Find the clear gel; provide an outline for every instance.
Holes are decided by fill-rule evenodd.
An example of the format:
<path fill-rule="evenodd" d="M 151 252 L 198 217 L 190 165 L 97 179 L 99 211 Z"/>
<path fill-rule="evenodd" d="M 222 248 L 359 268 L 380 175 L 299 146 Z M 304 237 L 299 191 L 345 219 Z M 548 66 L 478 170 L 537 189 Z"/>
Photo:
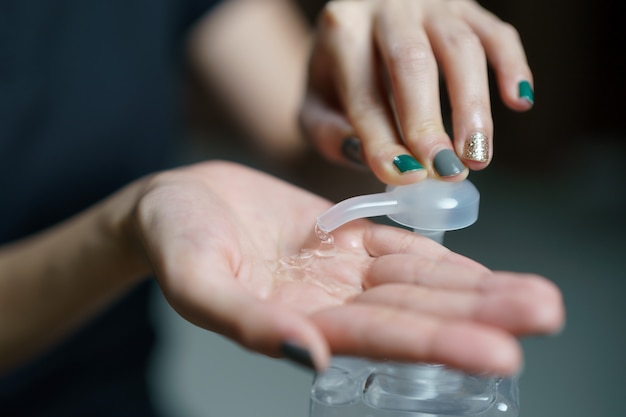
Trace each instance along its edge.
<path fill-rule="evenodd" d="M 303 248 L 298 253 L 280 258 L 277 262 L 274 272 L 279 285 L 285 282 L 301 282 L 318 286 L 330 294 L 338 296 L 339 301 L 362 291 L 361 277 L 363 268 L 367 267 L 363 260 L 362 253 L 356 250 L 341 249 L 336 246 L 332 234 L 324 232 L 316 225 L 314 230 L 315 236 L 320 240 L 316 248 Z"/>

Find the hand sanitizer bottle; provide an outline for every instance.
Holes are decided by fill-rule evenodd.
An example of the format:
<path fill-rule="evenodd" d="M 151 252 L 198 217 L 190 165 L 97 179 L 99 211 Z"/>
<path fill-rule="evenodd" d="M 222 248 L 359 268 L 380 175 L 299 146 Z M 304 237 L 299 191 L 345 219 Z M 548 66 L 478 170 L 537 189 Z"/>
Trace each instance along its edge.
<path fill-rule="evenodd" d="M 483 375 L 471 375 L 437 364 L 414 364 L 385 361 L 371 361 L 363 358 L 343 357 L 334 357 L 328 370 L 316 377 L 311 390 L 310 405 L 310 417 L 435 417 L 440 416 L 517 417 L 519 407 L 517 378 L 501 378 Z M 478 219 L 479 192 L 468 180 L 456 183 L 428 180 L 405 186 L 390 187 L 383 193 L 354 197 L 340 202 L 318 217 L 317 225 L 323 232 L 328 233 L 347 222 L 359 218 L 385 215 L 396 222 L 443 244 L 444 231 L 464 228 L 474 223 Z"/>

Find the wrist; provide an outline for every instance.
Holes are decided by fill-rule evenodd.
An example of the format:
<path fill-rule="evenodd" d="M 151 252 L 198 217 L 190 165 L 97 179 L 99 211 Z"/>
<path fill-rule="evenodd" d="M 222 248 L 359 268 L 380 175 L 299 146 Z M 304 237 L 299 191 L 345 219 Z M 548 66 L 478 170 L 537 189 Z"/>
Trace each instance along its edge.
<path fill-rule="evenodd" d="M 100 231 L 111 251 L 112 261 L 120 267 L 119 278 L 131 284 L 149 276 L 152 272 L 151 266 L 139 237 L 136 221 L 136 208 L 145 190 L 147 179 L 143 178 L 132 183 L 114 195 L 106 201 L 98 222 Z"/>

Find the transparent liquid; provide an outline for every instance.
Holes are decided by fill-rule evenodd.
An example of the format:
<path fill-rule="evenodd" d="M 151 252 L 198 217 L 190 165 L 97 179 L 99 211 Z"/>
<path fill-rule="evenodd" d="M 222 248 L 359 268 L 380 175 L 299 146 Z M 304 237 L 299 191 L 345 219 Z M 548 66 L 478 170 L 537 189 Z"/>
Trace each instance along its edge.
<path fill-rule="evenodd" d="M 363 288 L 361 283 L 362 269 L 367 267 L 362 252 L 338 248 L 334 242 L 334 238 L 330 233 L 326 233 L 316 226 L 315 234 L 319 240 L 317 247 L 301 249 L 298 253 L 280 258 L 277 263 L 274 272 L 279 285 L 288 282 L 306 283 L 317 286 L 331 296 L 335 296 L 338 302 L 357 293 L 362 292 Z"/>

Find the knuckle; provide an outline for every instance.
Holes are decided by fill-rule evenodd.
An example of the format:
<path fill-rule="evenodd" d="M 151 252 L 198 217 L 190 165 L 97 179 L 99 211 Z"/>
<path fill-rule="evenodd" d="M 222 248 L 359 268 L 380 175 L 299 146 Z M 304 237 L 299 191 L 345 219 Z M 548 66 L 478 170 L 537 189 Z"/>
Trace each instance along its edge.
<path fill-rule="evenodd" d="M 355 26 L 359 19 L 355 9 L 358 5 L 357 0 L 348 0 L 344 1 L 330 1 L 324 6 L 319 15 L 319 24 L 328 29 L 340 31 L 349 31 L 350 28 Z"/>
<path fill-rule="evenodd" d="M 323 37 L 334 45 L 334 49 L 338 48 L 345 51 L 358 50 L 363 48 L 363 43 L 366 38 L 364 35 L 367 26 L 366 19 L 363 15 L 364 11 L 358 0 L 347 0 L 330 2 L 323 8 L 318 17 L 318 27 L 324 35 Z"/>
<path fill-rule="evenodd" d="M 409 41 L 400 41 L 390 46 L 388 56 L 389 66 L 398 68 L 404 70 L 408 70 L 414 72 L 422 72 L 431 69 L 434 64 L 434 58 L 429 44 L 423 42 Z"/>
<path fill-rule="evenodd" d="M 481 47 L 481 43 L 480 39 L 477 34 L 468 28 L 469 29 L 461 29 L 453 31 L 447 33 L 443 40 L 445 46 L 456 49 L 467 49 L 471 48 L 473 50 L 477 49 Z"/>
<path fill-rule="evenodd" d="M 501 39 L 505 39 L 516 42 L 520 42 L 520 36 L 518 30 L 511 24 L 507 22 L 501 21 L 497 24 L 496 29 L 498 35 Z"/>

